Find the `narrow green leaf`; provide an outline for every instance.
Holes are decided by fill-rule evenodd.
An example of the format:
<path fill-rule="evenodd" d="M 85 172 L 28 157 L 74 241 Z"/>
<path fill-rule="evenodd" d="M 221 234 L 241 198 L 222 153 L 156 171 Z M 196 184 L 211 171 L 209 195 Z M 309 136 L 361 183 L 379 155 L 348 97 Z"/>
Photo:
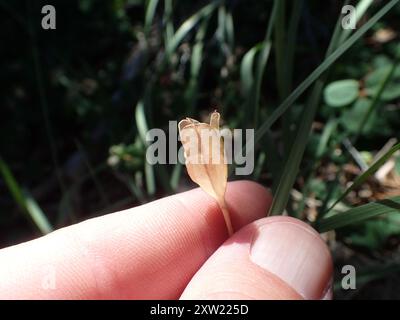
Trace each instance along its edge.
<path fill-rule="evenodd" d="M 207 16 L 211 15 L 216 8 L 220 1 L 216 1 L 204 7 L 199 11 L 186 20 L 179 28 L 174 35 L 171 40 L 168 44 L 167 51 L 167 56 L 171 55 L 179 45 L 181 42 L 193 28 L 193 27 L 197 25 L 200 20 Z"/>
<path fill-rule="evenodd" d="M 245 110 L 249 110 L 253 112 L 245 112 L 245 123 L 250 125 L 250 115 L 253 115 L 253 126 L 255 129 L 258 125 L 258 121 L 260 104 L 260 97 L 262 81 L 265 69 L 271 50 L 271 40 L 270 40 L 273 28 L 278 5 L 276 0 L 270 16 L 264 41 L 251 48 L 243 57 L 240 68 L 242 93 L 245 99 Z M 258 58 L 256 62 L 256 56 L 258 53 Z"/>
<path fill-rule="evenodd" d="M 321 219 L 317 224 L 316 222 L 315 228 L 321 233 L 343 227 L 363 221 L 384 214 L 396 213 L 400 213 L 400 197 L 392 197 L 394 198 L 385 199 L 380 201 L 372 202 L 367 204 L 352 208 L 347 211 L 325 218 Z"/>
<path fill-rule="evenodd" d="M 146 202 L 146 198 L 143 192 L 141 187 L 139 187 L 143 184 L 141 183 L 143 175 L 141 171 L 137 171 L 135 174 L 134 180 L 132 177 L 128 176 L 126 180 L 127 180 L 127 184 L 132 194 L 133 195 L 138 199 L 140 203 L 144 203 Z"/>
<path fill-rule="evenodd" d="M 145 174 L 146 186 L 148 195 L 152 196 L 155 194 L 156 190 L 156 186 L 155 179 L 154 170 L 153 166 L 146 161 L 145 162 L 145 166 L 144 170 Z"/>
<path fill-rule="evenodd" d="M 255 92 L 251 96 L 252 105 L 250 110 L 253 110 L 254 117 L 253 121 L 254 129 L 258 127 L 259 118 L 260 102 L 261 91 L 262 81 L 268 59 L 270 55 L 271 49 L 271 41 L 267 40 L 263 45 L 259 54 L 259 57 L 257 67 L 254 84 L 254 88 Z"/>
<path fill-rule="evenodd" d="M 200 70 L 202 63 L 203 56 L 204 40 L 208 25 L 209 19 L 204 19 L 197 32 L 196 37 L 196 42 L 193 47 L 192 53 L 191 64 L 191 79 L 195 80 L 196 82 L 196 86 L 197 86 Z"/>
<path fill-rule="evenodd" d="M 291 190 L 296 179 L 300 165 L 310 132 L 312 123 L 319 104 L 319 99 L 323 86 L 323 82 L 319 80 L 316 84 L 307 102 L 307 112 L 303 112 L 299 124 L 295 139 L 292 144 L 286 161 L 282 171 L 282 175 L 279 181 L 270 210 L 270 215 L 275 215 L 282 214 L 288 202 Z"/>
<path fill-rule="evenodd" d="M 173 37 L 174 33 L 174 28 L 172 20 L 172 10 L 173 12 L 172 0 L 165 0 L 164 3 L 164 9 L 163 22 L 165 25 L 164 40 L 165 44 L 165 48 L 168 48 Z"/>
<path fill-rule="evenodd" d="M 285 35 L 286 31 L 285 14 L 286 0 L 275 0 L 274 4 L 277 4 L 277 9 L 276 16 L 274 26 L 274 30 L 275 38 L 274 36 L 275 50 L 276 74 L 278 90 L 279 94 L 281 100 L 283 100 L 285 93 L 285 77 L 284 79 L 285 71 L 285 64 L 284 60 L 285 56 Z"/>
<path fill-rule="evenodd" d="M 146 37 L 149 35 L 152 23 L 153 23 L 154 18 L 156 9 L 158 4 L 158 0 L 148 0 L 146 9 L 145 16 L 144 32 Z"/>
<path fill-rule="evenodd" d="M 265 36 L 262 47 L 260 49 L 261 51 L 258 56 L 257 67 L 255 73 L 254 87 L 255 93 L 253 93 L 248 97 L 249 105 L 249 110 L 253 110 L 253 123 L 254 129 L 258 127 L 259 118 L 260 102 L 261 90 L 262 82 L 267 63 L 270 55 L 272 43 L 271 42 L 271 37 L 272 33 L 275 23 L 278 10 L 278 3 L 279 2 L 275 1 L 269 20 Z"/>
<path fill-rule="evenodd" d="M 353 183 L 351 185 L 331 206 L 327 211 L 328 212 L 333 209 L 336 205 L 338 203 L 342 200 L 353 190 L 361 185 L 372 175 L 397 151 L 400 150 L 400 143 L 398 143 L 390 149 L 383 155 L 363 173 L 355 179 Z"/>
<path fill-rule="evenodd" d="M 234 28 L 233 18 L 231 12 L 228 12 L 226 16 L 226 36 L 227 42 L 231 50 L 234 48 L 234 41 L 235 37 Z"/>
<path fill-rule="evenodd" d="M 326 150 L 328 145 L 329 140 L 332 135 L 335 131 L 337 127 L 337 121 L 335 120 L 331 120 L 326 124 L 320 139 L 319 142 L 316 153 L 316 158 L 318 159 L 322 157 Z"/>
<path fill-rule="evenodd" d="M 241 81 L 242 91 L 244 96 L 247 97 L 251 94 L 253 86 L 254 80 L 254 72 L 253 72 L 255 56 L 262 46 L 258 45 L 250 49 L 244 56 L 241 63 L 240 69 Z"/>
<path fill-rule="evenodd" d="M 143 101 L 139 101 L 136 107 L 135 114 L 135 118 L 138 131 L 140 137 L 143 143 L 146 145 L 146 135 L 148 131 L 147 121 L 146 118 L 144 109 L 144 105 Z"/>
<path fill-rule="evenodd" d="M 266 153 L 264 152 L 260 152 L 255 168 L 254 172 L 254 176 L 253 174 L 255 180 L 258 181 L 262 172 L 263 167 L 265 162 L 266 157 Z"/>
<path fill-rule="evenodd" d="M 297 42 L 297 37 L 302 9 L 303 8 L 304 0 L 297 0 L 293 2 L 293 6 L 292 11 L 289 22 L 287 39 L 285 57 L 285 66 L 286 64 L 285 71 L 285 95 L 292 90 L 293 74 L 293 69 L 295 58 L 295 50 Z"/>
<path fill-rule="evenodd" d="M 226 19 L 227 15 L 225 6 L 221 5 L 218 10 L 218 27 L 216 32 L 216 36 L 217 38 L 221 43 L 225 43 L 226 41 L 225 37 L 226 35 L 225 31 L 226 25 Z"/>
<path fill-rule="evenodd" d="M 25 201 L 26 209 L 28 212 L 31 218 L 34 223 L 42 233 L 42 234 L 46 234 L 52 232 L 53 228 L 46 216 L 39 206 L 35 200 L 27 190 L 24 190 Z"/>
<path fill-rule="evenodd" d="M 173 191 L 175 192 L 179 184 L 180 179 L 182 172 L 182 164 L 178 162 L 174 167 L 171 175 L 170 184 Z"/>
<path fill-rule="evenodd" d="M 144 108 L 144 103 L 141 101 L 139 101 L 136 107 L 135 115 L 136 123 L 139 135 L 144 145 L 147 145 L 146 136 L 148 129 Z M 146 161 L 145 162 L 145 174 L 147 193 L 150 195 L 154 195 L 156 190 L 156 186 L 153 166 Z"/>
<path fill-rule="evenodd" d="M 14 199 L 23 212 L 31 219 L 36 227 L 44 234 L 50 233 L 53 229 L 46 216 L 31 195 L 26 191 L 21 188 L 12 173 L 7 164 L 0 158 L 0 173 L 3 177 L 4 180 Z"/>
<path fill-rule="evenodd" d="M 19 207 L 23 210 L 25 210 L 25 199 L 21 189 L 20 188 L 11 171 L 6 163 L 0 157 L 0 172 L 3 177 L 4 181 Z"/>

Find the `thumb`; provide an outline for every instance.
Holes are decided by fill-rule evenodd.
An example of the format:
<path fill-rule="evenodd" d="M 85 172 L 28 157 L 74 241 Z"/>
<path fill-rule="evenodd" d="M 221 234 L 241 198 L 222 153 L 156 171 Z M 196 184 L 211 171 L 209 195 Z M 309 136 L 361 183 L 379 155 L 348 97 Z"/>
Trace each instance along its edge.
<path fill-rule="evenodd" d="M 331 298 L 332 259 L 329 250 L 317 232 L 309 226 L 297 219 L 286 217 L 273 217 L 262 219 L 252 223 L 239 231 L 222 245 L 207 261 L 191 280 L 180 299 L 316 299 Z"/>

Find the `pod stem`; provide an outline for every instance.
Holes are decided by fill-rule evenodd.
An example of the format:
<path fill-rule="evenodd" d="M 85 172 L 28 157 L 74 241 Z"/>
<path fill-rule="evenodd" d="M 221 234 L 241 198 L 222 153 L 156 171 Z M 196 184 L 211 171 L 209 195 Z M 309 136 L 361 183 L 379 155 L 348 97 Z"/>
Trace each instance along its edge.
<path fill-rule="evenodd" d="M 229 236 L 232 236 L 234 232 L 228 208 L 227 207 L 224 198 L 223 198 L 218 201 L 221 211 L 222 211 L 225 222 L 228 232 Z"/>

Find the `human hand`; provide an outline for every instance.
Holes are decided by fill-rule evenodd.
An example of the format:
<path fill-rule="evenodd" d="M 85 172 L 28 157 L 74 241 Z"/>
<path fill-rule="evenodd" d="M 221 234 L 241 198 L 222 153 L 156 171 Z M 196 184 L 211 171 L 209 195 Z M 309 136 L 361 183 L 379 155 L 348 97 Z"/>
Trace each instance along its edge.
<path fill-rule="evenodd" d="M 286 217 L 275 217 L 263 218 L 271 202 L 271 196 L 264 188 L 253 182 L 241 181 L 228 183 L 226 198 L 236 233 L 228 239 L 223 217 L 216 202 L 201 190 L 196 189 L 165 198 L 134 208 L 92 219 L 56 231 L 38 239 L 0 250 L 0 298 L 5 299 L 232 299 L 318 299 L 331 297 L 332 260 L 325 244 L 314 230 L 301 221 Z"/>

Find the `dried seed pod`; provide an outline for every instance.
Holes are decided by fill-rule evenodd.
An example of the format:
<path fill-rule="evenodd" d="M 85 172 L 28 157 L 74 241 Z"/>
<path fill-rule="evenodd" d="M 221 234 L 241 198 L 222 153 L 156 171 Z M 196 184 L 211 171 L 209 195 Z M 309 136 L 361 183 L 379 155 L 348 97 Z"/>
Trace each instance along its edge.
<path fill-rule="evenodd" d="M 189 118 L 181 120 L 178 125 L 181 139 L 184 148 L 185 162 L 188 173 L 191 179 L 201 187 L 206 192 L 217 200 L 223 214 L 229 235 L 233 235 L 233 230 L 229 212 L 226 206 L 225 199 L 225 193 L 227 181 L 227 164 L 225 160 L 225 155 L 223 141 L 220 134 L 219 127 L 220 114 L 214 110 L 210 117 L 210 124 L 202 123 L 196 120 Z"/>

